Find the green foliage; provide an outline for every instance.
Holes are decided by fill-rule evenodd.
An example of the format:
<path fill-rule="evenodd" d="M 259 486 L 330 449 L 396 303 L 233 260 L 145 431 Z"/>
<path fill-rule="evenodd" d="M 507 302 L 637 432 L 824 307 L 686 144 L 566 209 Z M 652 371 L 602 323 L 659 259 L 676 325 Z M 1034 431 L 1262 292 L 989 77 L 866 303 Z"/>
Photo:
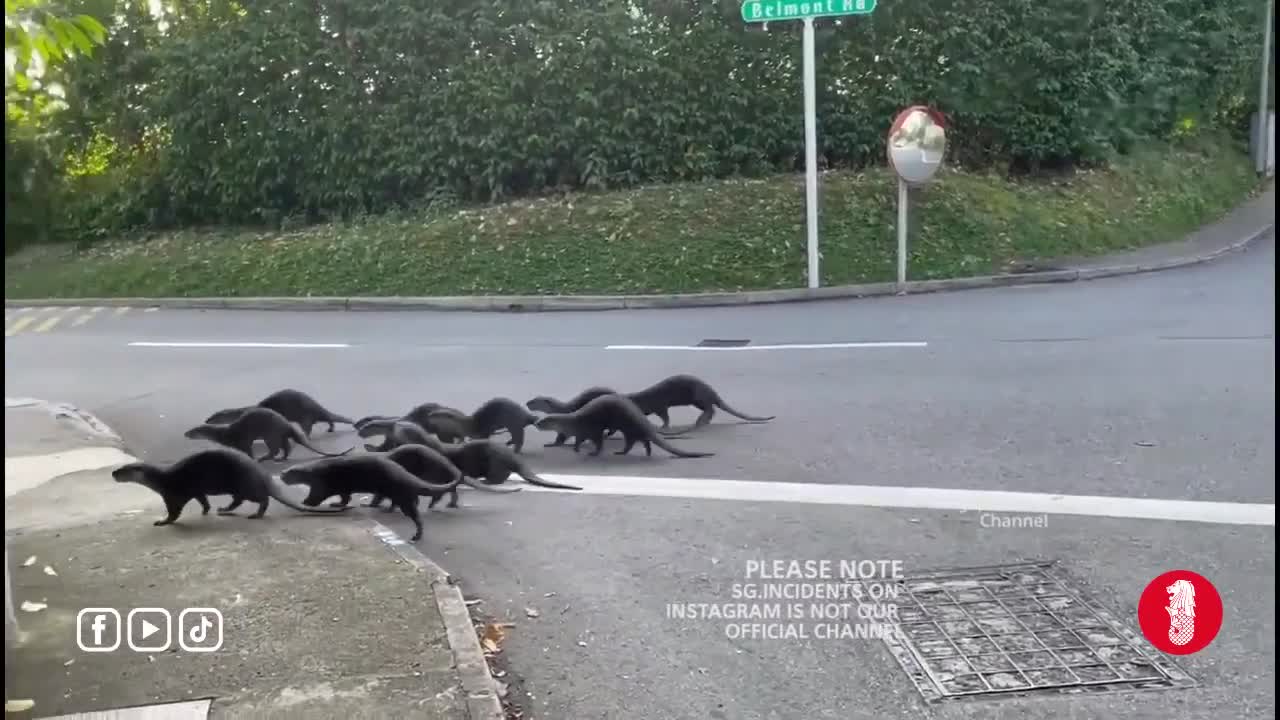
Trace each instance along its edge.
<path fill-rule="evenodd" d="M 80 250 L 54 245 L 30 248 L 6 261 L 5 297 L 320 296 L 652 293 L 785 288 L 805 285 L 803 181 L 789 173 L 760 178 L 665 184 L 630 190 L 520 200 L 477 208 L 438 207 L 284 230 L 206 229 L 148 233 L 148 238 L 114 238 Z M 1182 141 L 1140 146 L 1105 170 L 1087 170 L 1059 180 L 1015 181 L 993 174 L 943 170 L 938 182 L 915 196 L 909 272 L 913 280 L 979 275 L 1023 269 L 1029 264 L 1127 249 L 1176 237 L 1220 217 L 1259 184 L 1239 142 L 1218 132 Z M 858 172 L 828 172 L 821 187 L 824 285 L 894 279 L 894 176 L 884 167 Z"/>
<path fill-rule="evenodd" d="M 86 0 L 85 14 L 117 18 L 96 63 L 78 65 L 66 80 L 72 107 L 58 118 L 58 132 L 80 157 L 91 144 L 111 150 L 101 173 L 80 173 L 68 182 L 78 195 L 61 222 L 79 237 L 96 237 L 128 226 L 313 221 L 411 206 L 437 195 L 479 202 L 569 188 L 594 190 L 797 169 L 803 156 L 799 23 L 745 26 L 735 1 L 644 0 L 622 3 L 548 0 L 423 3 L 383 0 L 177 0 L 158 18 L 141 2 Z M 1182 127 L 1238 122 L 1254 92 L 1258 15 L 1250 3 L 1191 0 L 1086 0 L 1077 4 L 1035 0 L 934 0 L 927 2 L 882 2 L 873 15 L 818 22 L 819 137 L 826 165 L 854 168 L 883 162 L 885 133 L 895 111 L 910 103 L 933 103 L 951 118 L 950 159 L 967 166 L 1030 170 L 1097 164 L 1147 138 L 1165 137 Z"/>
<path fill-rule="evenodd" d="M 63 80 L 70 60 L 93 55 L 94 49 L 105 42 L 107 32 L 101 23 L 90 15 L 72 12 L 43 0 L 6 0 L 6 56 L 5 186 L 6 190 L 5 245 L 6 254 L 28 243 L 59 237 L 58 226 L 68 217 L 62 156 L 67 147 L 66 138 L 60 131 L 57 115 L 68 107 Z"/>

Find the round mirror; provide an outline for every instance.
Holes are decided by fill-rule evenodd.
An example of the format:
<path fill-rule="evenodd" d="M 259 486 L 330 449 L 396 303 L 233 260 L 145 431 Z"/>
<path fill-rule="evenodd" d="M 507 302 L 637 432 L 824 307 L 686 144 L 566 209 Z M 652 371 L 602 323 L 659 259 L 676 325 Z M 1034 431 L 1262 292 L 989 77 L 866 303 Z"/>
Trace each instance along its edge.
<path fill-rule="evenodd" d="M 888 160 L 895 171 L 906 183 L 921 184 L 931 179 L 941 166 L 946 146 L 945 128 L 940 114 L 924 106 L 914 106 L 900 112 L 891 127 L 888 140 Z"/>

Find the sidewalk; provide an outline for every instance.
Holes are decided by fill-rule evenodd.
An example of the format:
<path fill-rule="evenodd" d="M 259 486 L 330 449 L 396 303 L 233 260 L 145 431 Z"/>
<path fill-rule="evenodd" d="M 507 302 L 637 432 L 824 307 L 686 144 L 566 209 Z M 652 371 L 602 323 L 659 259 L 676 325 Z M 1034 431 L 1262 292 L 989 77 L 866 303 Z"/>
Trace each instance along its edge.
<path fill-rule="evenodd" d="M 263 520 L 246 520 L 251 509 L 242 508 L 239 517 L 201 516 L 194 503 L 174 527 L 152 526 L 164 514 L 159 499 L 146 489 L 116 484 L 108 474 L 117 464 L 34 481 L 10 470 L 39 467 L 41 462 L 12 463 L 15 455 L 91 442 L 102 445 L 105 437 L 72 439 L 67 426 L 40 405 L 6 409 L 6 427 L 25 426 L 25 440 L 6 436 L 6 526 L 10 578 L 20 635 L 18 643 L 6 643 L 6 700 L 30 699 L 36 704 L 27 712 L 6 714 L 6 718 L 34 718 L 151 704 L 197 701 L 181 717 L 413 718 L 459 720 L 500 719 L 487 670 L 459 592 L 436 576 L 442 571 L 358 511 L 339 517 L 309 517 L 274 502 Z M 179 614 L 185 608 L 212 608 L 222 613 L 222 648 L 209 653 L 180 649 L 179 640 L 191 643 L 191 621 L 180 631 Z M 83 608 L 107 608 L 101 638 L 109 646 L 119 629 L 122 643 L 114 652 L 90 653 L 77 648 L 77 615 Z M 144 616 L 157 628 L 144 640 L 142 619 L 127 623 L 130 609 L 155 608 L 169 612 Z M 130 650 L 129 643 L 162 644 L 170 638 L 169 649 L 153 653 Z M 85 643 L 94 643 L 91 612 L 81 619 Z"/>

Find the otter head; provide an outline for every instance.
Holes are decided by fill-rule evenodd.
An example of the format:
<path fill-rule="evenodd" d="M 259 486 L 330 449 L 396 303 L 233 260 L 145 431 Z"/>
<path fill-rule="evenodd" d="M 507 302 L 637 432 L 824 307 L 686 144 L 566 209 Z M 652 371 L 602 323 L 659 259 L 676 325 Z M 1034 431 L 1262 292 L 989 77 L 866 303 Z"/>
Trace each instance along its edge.
<path fill-rule="evenodd" d="M 229 424 L 240 418 L 246 412 L 248 408 L 227 408 L 216 412 L 210 415 L 204 422 L 206 424 Z"/>
<path fill-rule="evenodd" d="M 194 427 L 184 432 L 184 437 L 188 439 L 212 439 L 212 429 L 207 424 Z"/>
<path fill-rule="evenodd" d="M 115 481 L 119 483 L 127 483 L 129 482 L 143 484 L 150 475 L 150 468 L 146 463 L 136 462 L 124 465 L 112 471 L 112 476 Z"/>
<path fill-rule="evenodd" d="M 315 472 L 316 468 L 305 465 L 300 465 L 291 467 L 283 471 L 280 476 L 281 482 L 286 485 L 291 485 L 308 484 L 316 477 Z"/>
<path fill-rule="evenodd" d="M 557 411 L 557 403 L 555 399 L 548 396 L 538 396 L 526 402 L 526 407 L 532 411 L 546 413 L 553 413 Z"/>
<path fill-rule="evenodd" d="M 536 428 L 540 430 L 560 431 L 565 425 L 566 416 L 558 414 L 549 414 L 540 418 L 533 423 Z"/>

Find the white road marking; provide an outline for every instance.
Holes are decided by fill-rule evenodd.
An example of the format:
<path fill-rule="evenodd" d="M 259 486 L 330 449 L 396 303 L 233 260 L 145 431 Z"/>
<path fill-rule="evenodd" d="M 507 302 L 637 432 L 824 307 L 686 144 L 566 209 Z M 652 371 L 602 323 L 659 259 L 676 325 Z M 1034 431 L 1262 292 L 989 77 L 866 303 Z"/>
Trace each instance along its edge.
<path fill-rule="evenodd" d="M 1034 514 L 1054 514 L 1243 525 L 1275 526 L 1275 504 L 1219 502 L 935 488 L 767 482 L 658 477 L 560 475 L 539 473 L 545 479 L 583 487 L 581 492 L 592 494 L 820 504 L 893 508 L 905 508 Z M 525 485 L 525 489 L 540 492 L 575 492 Z M 512 475 L 512 481 L 519 482 L 518 476 Z"/>
<path fill-rule="evenodd" d="M 131 342 L 127 345 L 134 347 L 176 348 L 281 348 L 306 349 L 349 348 L 350 344 L 344 343 L 283 343 L 261 342 L 194 342 Z"/>
<path fill-rule="evenodd" d="M 738 351 L 793 350 L 850 349 L 901 348 L 920 348 L 927 347 L 928 343 L 923 341 L 903 341 L 901 342 L 851 342 L 800 344 L 751 345 L 732 347 L 712 347 L 681 345 L 609 345 L 604 349 L 609 350 L 702 351 Z"/>

